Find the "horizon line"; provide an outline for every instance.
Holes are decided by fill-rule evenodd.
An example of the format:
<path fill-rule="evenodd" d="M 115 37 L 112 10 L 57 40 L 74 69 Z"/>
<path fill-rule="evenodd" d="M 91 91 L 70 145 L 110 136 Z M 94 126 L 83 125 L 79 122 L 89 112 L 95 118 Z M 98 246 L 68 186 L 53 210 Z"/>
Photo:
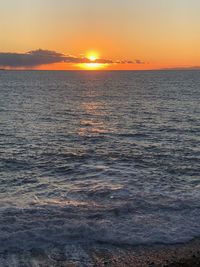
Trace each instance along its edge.
<path fill-rule="evenodd" d="M 148 71 L 191 71 L 200 71 L 200 67 L 178 67 L 176 68 L 169 68 L 151 69 L 119 69 L 99 70 L 95 70 L 77 69 L 6 69 L 0 68 L 0 71 L 55 71 L 76 72 L 112 72 L 127 71 L 131 72 L 133 71 L 138 72 L 143 71 L 141 72 Z"/>

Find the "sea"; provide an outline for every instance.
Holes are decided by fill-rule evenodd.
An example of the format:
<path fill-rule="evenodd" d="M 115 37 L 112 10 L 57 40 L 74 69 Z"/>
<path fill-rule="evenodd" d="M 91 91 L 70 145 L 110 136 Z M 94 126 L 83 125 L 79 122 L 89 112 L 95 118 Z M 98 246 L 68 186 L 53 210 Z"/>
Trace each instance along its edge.
<path fill-rule="evenodd" d="M 53 246 L 96 246 L 104 244 L 115 246 L 129 246 L 161 244 L 175 244 L 185 242 L 200 236 L 200 70 L 161 70 L 159 71 L 0 71 L 0 253 L 12 251 L 38 249 L 45 250 Z"/>

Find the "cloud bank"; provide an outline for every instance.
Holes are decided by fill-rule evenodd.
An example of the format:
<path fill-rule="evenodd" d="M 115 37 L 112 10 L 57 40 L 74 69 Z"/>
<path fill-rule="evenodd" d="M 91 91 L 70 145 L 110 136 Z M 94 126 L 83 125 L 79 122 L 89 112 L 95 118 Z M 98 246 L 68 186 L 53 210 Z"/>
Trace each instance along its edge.
<path fill-rule="evenodd" d="M 32 68 L 37 67 L 42 65 L 46 65 L 50 64 L 59 63 L 79 64 L 84 63 L 91 63 L 89 59 L 83 56 L 84 57 L 78 57 L 67 55 L 54 51 L 53 51 L 38 49 L 39 50 L 30 51 L 26 53 L 10 53 L 0 52 L 0 67 L 11 68 Z M 96 60 L 92 62 L 92 63 L 111 64 L 144 64 L 144 62 L 138 59 L 131 61 L 130 60 L 114 61 L 107 59 L 96 59 Z"/>

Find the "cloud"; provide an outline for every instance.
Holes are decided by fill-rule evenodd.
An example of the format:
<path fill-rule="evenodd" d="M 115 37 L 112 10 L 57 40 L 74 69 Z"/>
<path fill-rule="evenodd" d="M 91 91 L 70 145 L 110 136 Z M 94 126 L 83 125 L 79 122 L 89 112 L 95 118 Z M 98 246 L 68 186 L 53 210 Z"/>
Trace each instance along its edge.
<path fill-rule="evenodd" d="M 123 60 L 114 62 L 112 63 L 125 64 L 143 64 L 147 63 L 143 61 L 138 59 L 134 59 L 136 60 Z"/>
<path fill-rule="evenodd" d="M 136 59 L 135 62 L 135 64 L 145 64 L 145 62 L 139 59 Z"/>
<path fill-rule="evenodd" d="M 45 64 L 49 64 L 56 63 L 64 61 L 64 56 L 63 54 L 52 51 L 37 49 L 39 50 L 31 51 L 27 52 L 29 53 L 0 53 L 0 66 L 3 67 L 9 67 L 13 68 L 18 67 L 34 67 Z"/>
<path fill-rule="evenodd" d="M 72 63 L 76 64 L 85 63 L 91 63 L 91 61 L 87 58 L 83 56 L 79 57 L 71 56 L 72 55 L 67 55 L 54 51 L 53 51 L 38 49 L 39 50 L 30 51 L 26 53 L 10 53 L 0 52 L 0 67 L 19 68 L 32 68 L 37 67 L 41 65 L 44 65 L 63 62 L 64 63 Z M 128 61 L 130 60 L 124 61 L 114 61 L 107 59 L 97 59 L 92 63 L 111 64 L 142 64 L 144 63 L 140 60 Z"/>

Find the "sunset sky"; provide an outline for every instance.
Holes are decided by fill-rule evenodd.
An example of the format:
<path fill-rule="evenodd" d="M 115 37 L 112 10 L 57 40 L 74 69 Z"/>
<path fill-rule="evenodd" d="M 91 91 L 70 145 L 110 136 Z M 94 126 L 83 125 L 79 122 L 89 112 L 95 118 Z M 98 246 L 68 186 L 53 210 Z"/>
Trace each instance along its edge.
<path fill-rule="evenodd" d="M 55 69 L 151 69 L 185 67 L 195 67 L 200 66 L 200 0 L 195 0 L 0 0 L 0 68 Z"/>

